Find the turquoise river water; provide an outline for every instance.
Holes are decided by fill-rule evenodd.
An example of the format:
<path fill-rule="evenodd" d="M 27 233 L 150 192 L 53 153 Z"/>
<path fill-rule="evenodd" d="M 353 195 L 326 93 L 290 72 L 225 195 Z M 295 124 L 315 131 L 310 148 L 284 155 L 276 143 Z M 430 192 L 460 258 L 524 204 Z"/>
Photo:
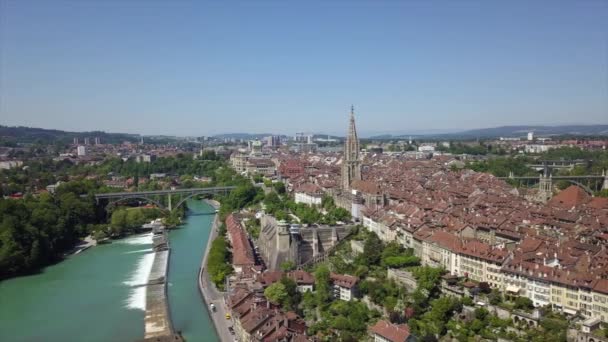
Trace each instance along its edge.
<path fill-rule="evenodd" d="M 76 341 L 103 341 L 132 342 L 143 338 L 144 329 L 145 287 L 139 286 L 145 284 L 153 261 L 151 234 L 143 234 L 122 239 L 109 244 L 94 247 L 55 265 L 46 268 L 39 274 L 11 279 L 0 282 L 0 341 Z M 211 207 L 198 201 L 189 201 L 189 211 L 184 225 L 170 233 L 171 253 L 168 281 L 169 301 L 174 327 L 181 332 L 188 342 L 219 341 L 197 288 L 198 269 L 206 246 L 213 217 Z"/>

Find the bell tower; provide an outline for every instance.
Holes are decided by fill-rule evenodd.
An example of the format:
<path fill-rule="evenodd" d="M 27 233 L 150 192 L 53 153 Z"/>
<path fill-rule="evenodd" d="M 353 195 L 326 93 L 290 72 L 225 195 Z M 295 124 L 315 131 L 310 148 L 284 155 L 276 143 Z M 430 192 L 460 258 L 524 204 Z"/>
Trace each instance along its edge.
<path fill-rule="evenodd" d="M 349 127 L 344 149 L 344 156 L 342 164 L 342 188 L 347 191 L 351 189 L 352 180 L 361 180 L 361 164 L 359 158 L 359 142 L 356 130 L 354 114 L 354 106 L 351 106 L 350 119 Z"/>

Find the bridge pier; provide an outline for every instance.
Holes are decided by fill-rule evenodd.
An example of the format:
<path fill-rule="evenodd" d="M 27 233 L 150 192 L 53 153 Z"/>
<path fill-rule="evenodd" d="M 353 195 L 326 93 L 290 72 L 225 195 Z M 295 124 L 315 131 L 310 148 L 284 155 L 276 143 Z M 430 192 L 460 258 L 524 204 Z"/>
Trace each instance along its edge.
<path fill-rule="evenodd" d="M 168 209 L 170 213 L 172 210 L 172 195 L 170 193 L 166 196 L 168 196 Z"/>
<path fill-rule="evenodd" d="M 313 252 L 313 258 L 317 256 L 319 253 L 319 240 L 317 230 L 316 232 L 316 228 L 313 232 L 312 246 Z"/>
<path fill-rule="evenodd" d="M 608 190 L 608 173 L 604 169 L 602 174 L 604 177 L 603 184 L 601 190 Z"/>

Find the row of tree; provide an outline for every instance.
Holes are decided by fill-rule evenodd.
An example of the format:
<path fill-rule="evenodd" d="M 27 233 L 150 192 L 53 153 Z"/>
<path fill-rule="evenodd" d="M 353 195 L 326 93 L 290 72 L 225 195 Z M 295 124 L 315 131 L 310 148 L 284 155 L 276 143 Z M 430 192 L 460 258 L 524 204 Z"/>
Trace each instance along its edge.
<path fill-rule="evenodd" d="M 0 279 L 35 271 L 42 267 L 61 259 L 64 253 L 73 247 L 79 238 L 88 234 L 100 223 L 104 221 L 105 217 L 104 213 L 97 210 L 91 197 L 82 198 L 76 193 L 72 192 L 70 188 L 72 184 L 60 187 L 55 197 L 48 194 L 42 194 L 38 197 L 26 196 L 23 200 L 0 199 Z"/>
<path fill-rule="evenodd" d="M 339 221 L 344 222 L 349 221 L 351 217 L 350 213 L 346 210 L 335 206 L 331 197 L 325 197 L 321 207 L 326 211 L 324 215 L 317 207 L 302 203 L 296 203 L 285 196 L 280 196 L 274 191 L 267 194 L 264 199 L 264 204 L 268 213 L 274 216 L 278 219 L 288 222 L 293 222 L 292 214 L 296 216 L 301 224 L 323 224 L 334 225 Z"/>
<path fill-rule="evenodd" d="M 112 212 L 110 223 L 110 231 L 103 231 L 108 235 L 114 237 L 119 237 L 127 234 L 136 232 L 143 224 L 159 217 L 162 215 L 161 211 L 156 208 L 142 208 L 138 207 L 132 208 L 127 208 L 123 207 L 117 209 Z"/>
<path fill-rule="evenodd" d="M 232 273 L 232 268 L 230 264 L 231 254 L 228 249 L 229 245 L 224 236 L 220 235 L 212 242 L 208 257 L 207 270 L 211 277 L 211 279 L 219 289 L 224 289 L 224 282 L 227 276 Z"/>

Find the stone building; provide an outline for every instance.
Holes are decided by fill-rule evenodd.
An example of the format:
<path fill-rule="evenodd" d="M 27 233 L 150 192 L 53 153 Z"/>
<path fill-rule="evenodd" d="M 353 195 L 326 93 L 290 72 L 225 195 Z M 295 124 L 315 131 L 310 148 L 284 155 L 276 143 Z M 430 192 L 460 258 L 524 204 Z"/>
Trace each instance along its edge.
<path fill-rule="evenodd" d="M 358 180 L 362 180 L 361 171 L 361 162 L 359 158 L 359 142 L 356 130 L 354 114 L 354 107 L 351 107 L 350 121 L 348 134 L 346 140 L 344 150 L 344 157 L 342 163 L 342 189 L 347 193 L 351 188 L 352 182 Z"/>
<path fill-rule="evenodd" d="M 322 256 L 348 234 L 352 227 L 350 226 L 334 226 L 306 227 L 291 231 L 290 226 L 286 223 L 278 221 L 273 217 L 269 215 L 264 215 L 261 219 L 261 227 L 260 234 L 257 241 L 261 255 L 265 262 L 268 270 L 279 270 L 282 263 L 288 261 L 292 261 L 298 266 L 304 264 Z"/>

